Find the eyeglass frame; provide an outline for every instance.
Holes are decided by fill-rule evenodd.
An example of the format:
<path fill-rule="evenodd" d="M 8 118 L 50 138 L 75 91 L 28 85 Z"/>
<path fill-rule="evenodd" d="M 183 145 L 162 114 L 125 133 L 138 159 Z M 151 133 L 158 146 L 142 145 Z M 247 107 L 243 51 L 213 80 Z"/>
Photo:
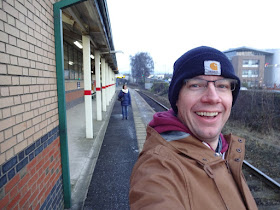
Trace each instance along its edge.
<path fill-rule="evenodd" d="M 183 81 L 183 84 L 186 85 L 188 81 L 195 80 L 200 80 L 208 82 L 206 84 L 206 86 L 203 86 L 203 90 L 204 90 L 208 87 L 208 83 L 211 82 L 215 83 L 214 84 L 214 87 L 219 90 L 217 86 L 216 88 L 216 82 L 218 81 L 225 80 L 230 81 L 231 88 L 230 90 L 232 93 L 235 89 L 237 84 L 238 84 L 238 80 L 229 78 L 225 78 L 211 81 L 212 80 L 207 80 L 200 78 L 192 78 L 188 79 L 184 79 Z"/>

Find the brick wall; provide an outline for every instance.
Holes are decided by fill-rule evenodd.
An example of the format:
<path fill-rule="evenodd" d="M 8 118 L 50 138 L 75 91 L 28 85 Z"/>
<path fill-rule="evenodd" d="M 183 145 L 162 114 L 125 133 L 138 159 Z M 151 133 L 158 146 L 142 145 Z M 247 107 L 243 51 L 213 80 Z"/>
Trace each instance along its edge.
<path fill-rule="evenodd" d="M 84 96 L 84 91 L 83 89 L 81 90 L 70 91 L 66 92 L 66 97 L 65 95 L 66 99 L 66 103 L 69 102 L 76 100 L 80 98 L 83 98 Z"/>
<path fill-rule="evenodd" d="M 23 207 L 32 205 L 32 208 L 36 208 L 35 204 L 47 206 L 52 199 L 51 191 L 59 192 L 61 188 L 61 175 L 58 136 L 51 145 L 37 147 L 37 142 L 48 137 L 51 132 L 58 127 L 58 115 L 55 58 L 53 8 L 54 0 L 1 0 L 0 3 L 0 164 L 1 168 L 0 177 L 0 195 L 1 205 L 5 206 L 8 208 L 14 206 Z M 34 157 L 26 154 L 27 149 L 33 148 L 35 143 Z M 39 184 L 38 179 L 50 180 L 49 185 Z M 61 203 L 62 198 L 62 194 L 55 198 Z M 30 172 L 32 165 L 38 164 L 39 164 Z M 37 174 L 35 177 L 27 174 Z M 30 202 L 31 196 L 34 201 Z M 48 154 L 45 158 L 43 154 Z M 54 162 L 57 164 L 53 167 Z M 24 202 L 27 198 L 28 202 Z"/>
<path fill-rule="evenodd" d="M 69 109 L 75 106 L 80 103 L 83 103 L 84 101 L 84 84 L 83 80 L 79 81 L 75 80 L 66 80 L 65 83 L 65 95 L 66 105 L 66 109 Z M 78 84 L 79 82 L 80 86 L 78 89 L 77 85 L 78 86 L 77 82 Z"/>
<path fill-rule="evenodd" d="M 66 104 L 66 109 L 69 109 L 75 106 L 80 103 L 83 103 L 84 101 L 84 89 L 77 89 L 79 90 L 68 91 L 67 90 L 65 94 Z"/>
<path fill-rule="evenodd" d="M 62 209 L 63 205 L 62 180 L 61 176 L 62 174 L 58 130 L 56 127 L 54 129 L 36 141 L 31 145 L 12 158 L 0 167 L 1 173 L 0 185 L 1 191 L 0 209 L 35 209 L 39 208 L 44 209 L 45 206 L 48 209 Z"/>

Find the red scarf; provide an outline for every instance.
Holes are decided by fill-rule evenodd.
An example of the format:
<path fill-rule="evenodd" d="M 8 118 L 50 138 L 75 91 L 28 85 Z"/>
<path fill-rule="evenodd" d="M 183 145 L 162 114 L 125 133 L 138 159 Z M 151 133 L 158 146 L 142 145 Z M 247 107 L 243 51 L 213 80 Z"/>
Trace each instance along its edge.
<path fill-rule="evenodd" d="M 163 133 L 169 131 L 180 131 L 188 133 L 192 135 L 193 135 L 189 129 L 177 118 L 173 110 L 171 108 L 170 110 L 163 112 L 159 112 L 155 113 L 152 120 L 149 124 L 149 126 L 153 127 L 158 133 Z M 222 153 L 226 152 L 228 148 L 228 144 L 222 134 L 220 134 L 220 136 L 222 140 L 222 148 L 221 153 Z M 212 147 L 208 144 L 213 151 L 215 151 Z"/>

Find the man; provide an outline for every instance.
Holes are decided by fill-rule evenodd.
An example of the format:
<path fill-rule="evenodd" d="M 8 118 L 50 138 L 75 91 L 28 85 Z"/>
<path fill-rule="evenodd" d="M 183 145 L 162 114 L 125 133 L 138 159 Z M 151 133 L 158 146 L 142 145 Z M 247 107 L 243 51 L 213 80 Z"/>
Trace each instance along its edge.
<path fill-rule="evenodd" d="M 142 151 L 131 175 L 130 202 L 131 209 L 173 209 L 177 210 L 184 209 L 195 209 L 199 210 L 210 209 L 258 209 L 241 171 L 244 154 L 245 143 L 243 139 L 230 134 L 223 136 L 221 131 L 228 118 L 239 93 L 240 81 L 234 72 L 233 66 L 223 53 L 213 48 L 203 46 L 188 51 L 175 62 L 173 77 L 169 89 L 169 99 L 172 109 L 166 112 L 160 112 L 155 114 L 147 129 L 147 137 Z"/>

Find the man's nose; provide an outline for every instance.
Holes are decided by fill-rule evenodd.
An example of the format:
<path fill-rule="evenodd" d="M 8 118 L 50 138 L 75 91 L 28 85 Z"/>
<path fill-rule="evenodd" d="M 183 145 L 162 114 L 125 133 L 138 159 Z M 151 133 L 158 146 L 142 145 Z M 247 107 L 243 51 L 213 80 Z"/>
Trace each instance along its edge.
<path fill-rule="evenodd" d="M 208 82 L 208 86 L 207 86 L 203 96 L 202 97 L 202 102 L 207 103 L 215 104 L 216 103 L 220 103 L 221 101 L 221 99 L 218 93 L 214 84 L 214 82 Z"/>

